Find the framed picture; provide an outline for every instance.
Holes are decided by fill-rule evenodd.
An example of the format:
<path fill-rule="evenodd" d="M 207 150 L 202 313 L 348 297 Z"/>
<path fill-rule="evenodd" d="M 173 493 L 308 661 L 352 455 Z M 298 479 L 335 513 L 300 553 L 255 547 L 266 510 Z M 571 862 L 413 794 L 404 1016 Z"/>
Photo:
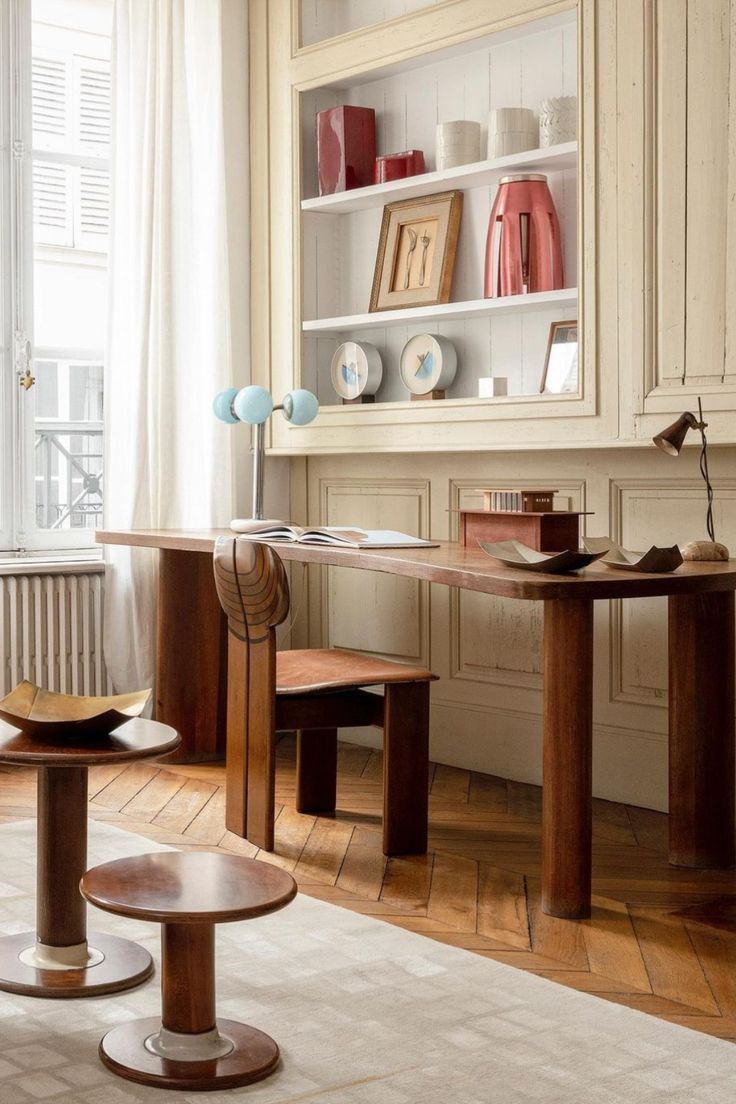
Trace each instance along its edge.
<path fill-rule="evenodd" d="M 462 211 L 463 194 L 460 190 L 391 203 L 384 207 L 369 311 L 397 309 L 445 303 L 449 301 Z"/>
<path fill-rule="evenodd" d="M 540 393 L 555 394 L 574 393 L 578 391 L 579 385 L 578 358 L 578 321 L 557 321 L 551 324 L 544 366 L 540 386 Z"/>

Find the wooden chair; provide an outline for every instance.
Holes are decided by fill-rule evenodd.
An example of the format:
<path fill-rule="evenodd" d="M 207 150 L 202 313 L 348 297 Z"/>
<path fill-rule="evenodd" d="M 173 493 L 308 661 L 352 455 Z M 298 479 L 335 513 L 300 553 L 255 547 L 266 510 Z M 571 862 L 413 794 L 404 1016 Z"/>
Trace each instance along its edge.
<path fill-rule="evenodd" d="M 429 684 L 435 677 L 430 671 L 337 649 L 276 651 L 274 628 L 286 619 L 289 608 L 289 587 L 283 563 L 272 547 L 254 541 L 223 537 L 217 540 L 214 556 L 214 573 L 219 598 L 228 620 L 228 692 L 227 717 L 226 822 L 229 830 L 266 850 L 274 850 L 275 734 L 279 731 L 297 731 L 297 811 L 332 814 L 336 808 L 337 730 L 341 727 L 378 726 L 384 731 L 383 851 L 387 855 L 423 853 L 427 846 Z M 384 685 L 384 696 L 365 692 L 364 687 Z"/>

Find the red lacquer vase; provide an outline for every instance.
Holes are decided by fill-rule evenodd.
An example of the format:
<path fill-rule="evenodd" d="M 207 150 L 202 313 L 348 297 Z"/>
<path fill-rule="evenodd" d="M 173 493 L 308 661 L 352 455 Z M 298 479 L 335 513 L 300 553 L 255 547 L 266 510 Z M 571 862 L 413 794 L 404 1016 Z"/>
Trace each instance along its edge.
<path fill-rule="evenodd" d="M 564 287 L 564 272 L 559 221 L 545 175 L 525 174 L 502 177 L 489 221 L 486 249 L 484 297 L 489 298 L 560 289 Z"/>
<path fill-rule="evenodd" d="M 375 130 L 375 114 L 373 109 L 345 105 L 319 112 L 316 117 L 316 132 L 319 194 L 324 195 L 366 186 L 372 184 L 376 151 Z"/>

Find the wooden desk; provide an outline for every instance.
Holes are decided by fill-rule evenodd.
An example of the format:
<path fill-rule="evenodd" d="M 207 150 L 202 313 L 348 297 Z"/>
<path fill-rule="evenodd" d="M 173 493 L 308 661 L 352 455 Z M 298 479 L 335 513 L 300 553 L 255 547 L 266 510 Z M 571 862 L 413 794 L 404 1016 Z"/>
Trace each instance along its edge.
<path fill-rule="evenodd" d="M 478 551 L 445 542 L 433 549 L 363 550 L 284 545 L 277 548 L 283 559 L 385 572 L 509 598 L 544 601 L 543 818 L 543 910 L 559 917 L 578 918 L 590 915 L 593 676 L 593 602 L 602 599 L 668 596 L 669 611 L 670 862 L 700 868 L 732 866 L 734 859 L 734 600 L 736 563 L 685 564 L 671 575 L 644 575 L 614 571 L 597 564 L 574 576 L 535 574 L 505 568 Z M 226 644 L 224 625 L 213 582 L 211 556 L 215 538 L 231 531 L 151 531 L 98 532 L 99 542 L 160 549 L 160 566 L 156 716 L 183 734 L 182 759 L 212 758 L 218 751 L 218 733 L 225 732 Z"/>

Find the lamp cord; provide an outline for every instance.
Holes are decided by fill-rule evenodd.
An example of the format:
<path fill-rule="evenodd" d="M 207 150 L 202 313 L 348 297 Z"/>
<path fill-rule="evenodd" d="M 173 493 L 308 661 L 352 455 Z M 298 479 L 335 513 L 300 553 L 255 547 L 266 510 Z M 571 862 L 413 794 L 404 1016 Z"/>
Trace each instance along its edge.
<path fill-rule="evenodd" d="M 713 517 L 713 502 L 714 492 L 710 481 L 709 474 L 707 454 L 707 441 L 703 419 L 702 404 L 700 398 L 698 400 L 701 439 L 700 468 L 701 474 L 706 484 L 707 498 L 707 506 L 706 525 L 708 534 L 710 541 L 715 543 L 715 539 Z"/>

